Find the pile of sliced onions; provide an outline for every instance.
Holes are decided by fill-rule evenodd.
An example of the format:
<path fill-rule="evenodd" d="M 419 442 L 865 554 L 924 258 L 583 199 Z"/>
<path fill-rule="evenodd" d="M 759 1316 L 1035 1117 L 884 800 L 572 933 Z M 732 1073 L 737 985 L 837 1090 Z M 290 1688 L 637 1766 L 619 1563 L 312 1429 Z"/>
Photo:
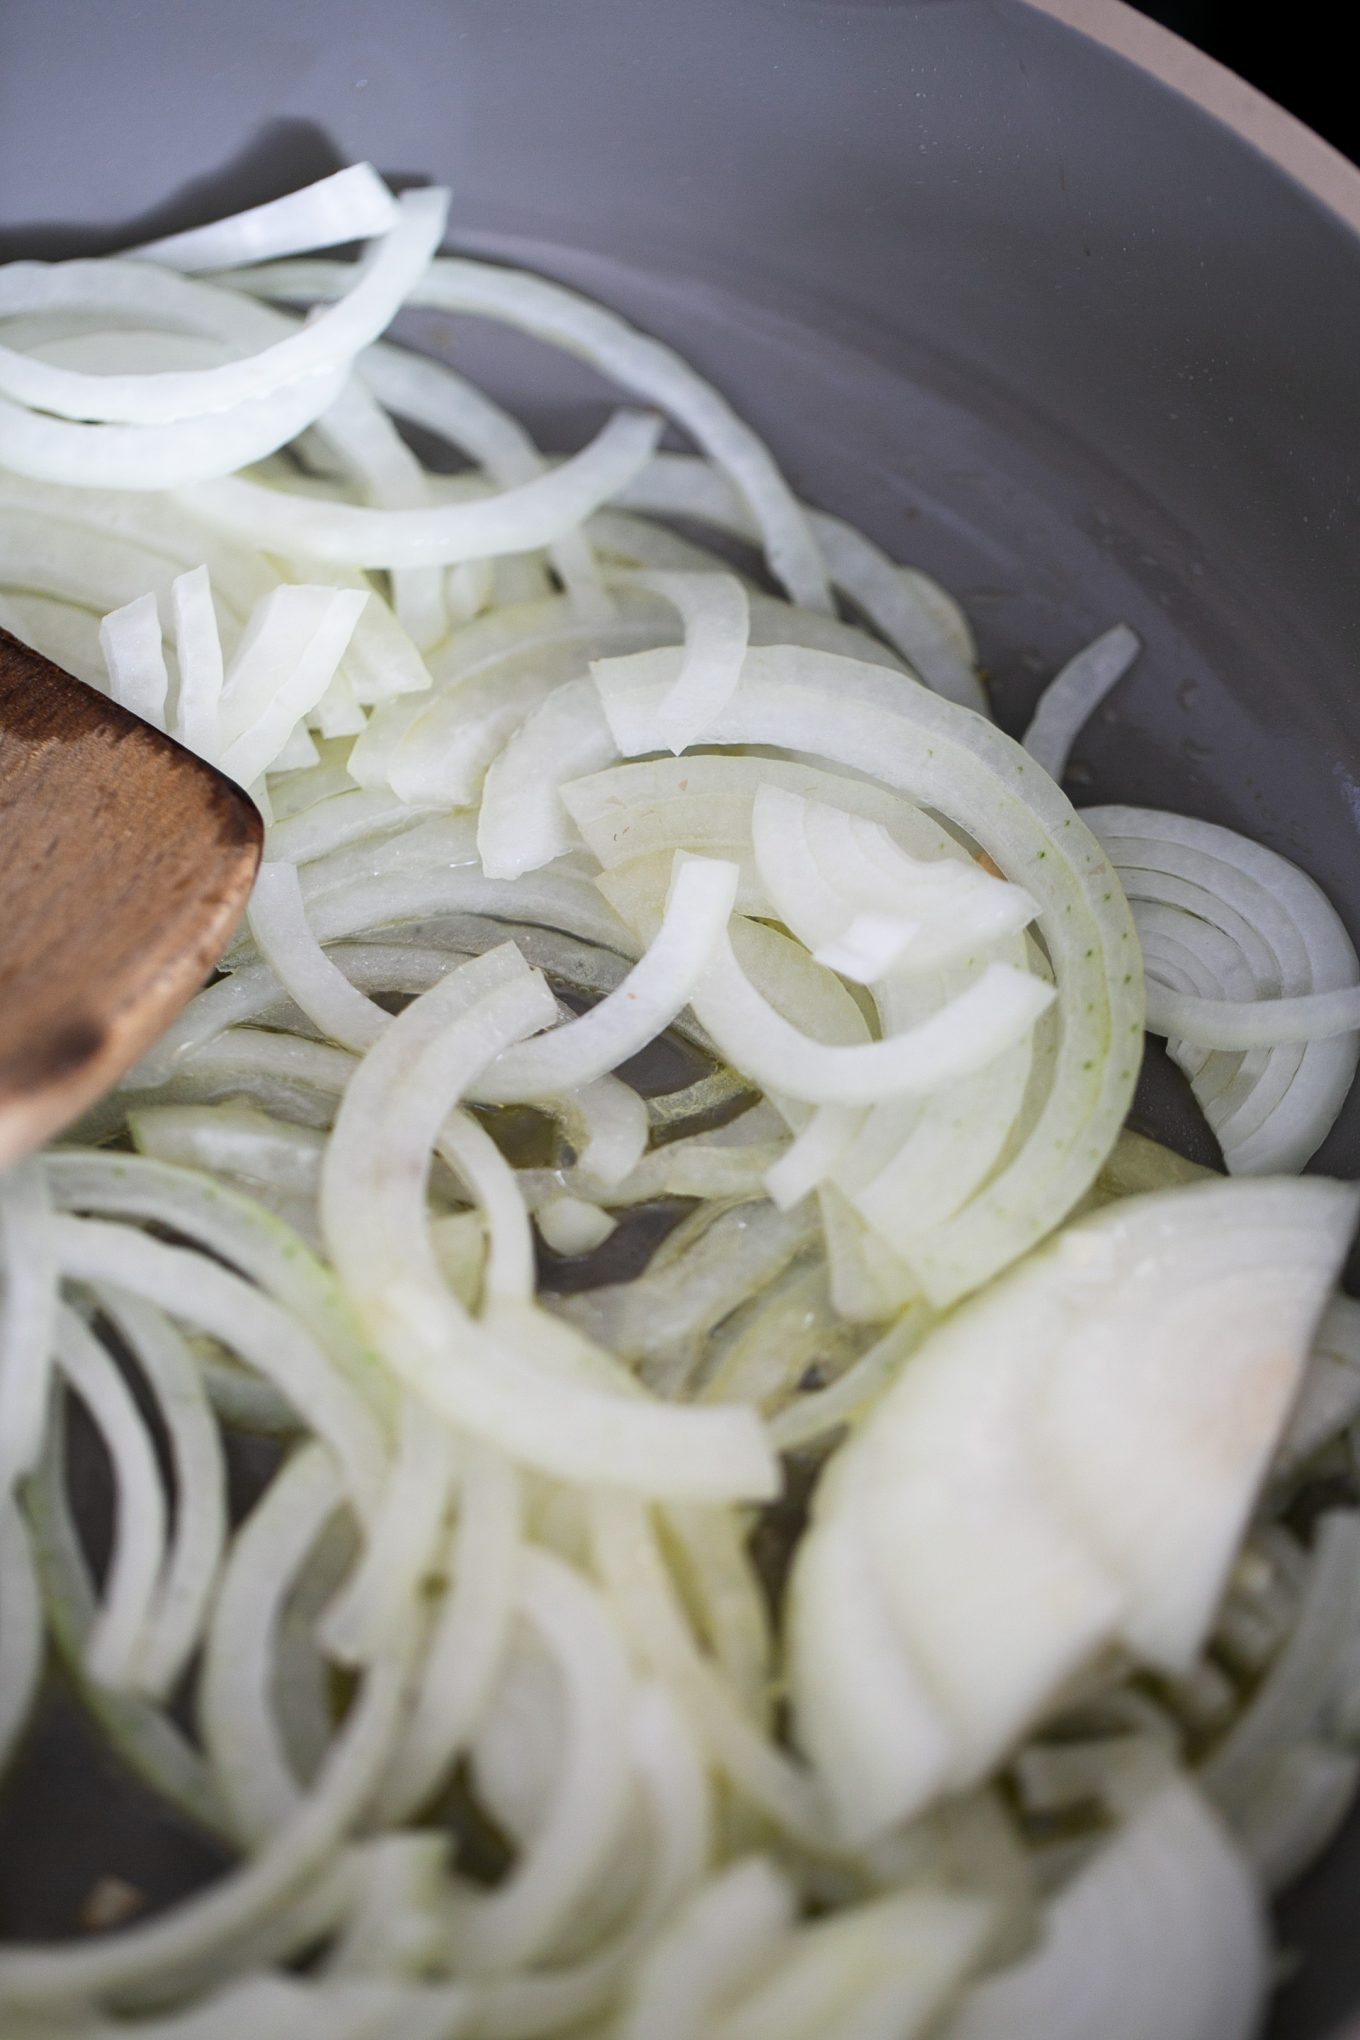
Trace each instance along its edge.
<path fill-rule="evenodd" d="M 1260 1900 L 1325 1845 L 1357 1785 L 1360 1513 L 1334 1509 L 1307 1548 L 1275 1518 L 1317 1467 L 1348 1467 L 1360 1422 L 1358 1309 L 1331 1294 L 1355 1205 L 1336 1184 L 1219 1181 L 1126 1129 L 1145 1024 L 1167 1036 L 1236 1175 L 1295 1174 L 1336 1119 L 1360 1051 L 1360 965 L 1330 905 L 1292 865 L 1221 827 L 1128 808 L 1075 812 L 1058 787 L 1074 737 L 1140 649 L 1121 624 L 1075 655 L 1043 695 L 1022 747 L 993 724 L 967 621 L 945 590 L 792 493 L 768 448 L 673 351 L 551 280 L 437 253 L 449 202 L 355 167 L 253 211 L 107 259 L 0 270 L 0 623 L 238 779 L 266 817 L 266 855 L 245 923 L 211 984 L 79 1130 L 0 1180 L 0 1767 L 21 1766 L 46 1664 L 57 1662 L 120 1761 L 231 1860 L 207 1889 L 99 1935 L 0 1945 L 0 2026 L 26 2038 L 267 2039 L 899 2040 L 1099 2032 L 1227 2040 L 1252 2028 L 1269 1972 Z M 559 459 L 457 372 L 380 338 L 403 305 L 498 322 L 591 363 L 630 400 L 584 448 Z M 103 1549 L 72 1486 L 71 1403 L 107 1463 L 114 1507 Z M 229 1468 L 244 1438 L 268 1477 L 243 1518 L 231 1514 Z M 816 1487 L 807 1528 L 781 1502 L 789 1462 Z M 422 466 L 400 426 L 441 441 L 454 474 Z M 657 451 L 668 420 L 693 450 Z"/>

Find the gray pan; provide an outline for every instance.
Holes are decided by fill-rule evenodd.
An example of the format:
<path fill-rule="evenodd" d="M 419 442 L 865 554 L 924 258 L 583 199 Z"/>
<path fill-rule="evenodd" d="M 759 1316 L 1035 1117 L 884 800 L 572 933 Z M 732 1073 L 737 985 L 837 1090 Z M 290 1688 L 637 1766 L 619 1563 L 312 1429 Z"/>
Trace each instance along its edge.
<path fill-rule="evenodd" d="M 1360 176 L 1271 104 L 1112 0 L 261 0 L 6 0 L 0 12 L 0 254 L 89 252 L 268 197 L 347 158 L 454 186 L 457 243 L 520 260 L 583 286 L 680 346 L 766 432 L 799 489 L 955 589 L 974 619 L 1003 722 L 1019 727 L 1045 673 L 1112 620 L 1131 622 L 1148 648 L 1133 675 L 1079 745 L 1076 797 L 1166 805 L 1246 829 L 1305 865 L 1360 930 L 1360 499 Z M 214 1857 L 81 1746 L 79 1730 L 56 1698 L 0 1813 L 0 1932 L 67 1929 L 95 1874 L 110 1867 L 162 1899 L 212 1874 Z M 1359 1823 L 1283 1905 L 1282 1938 L 1302 1958 L 1274 2013 L 1277 2040 L 1322 2040 L 1360 2010 Z M 523 343 L 424 319 L 409 337 L 456 358 L 527 414 L 549 443 L 574 444 L 602 415 L 604 391 Z M 1351 1110 L 1318 1165 L 1351 1174 L 1360 1160 L 1360 1111 Z M 1170 1086 L 1152 1090 L 1162 1128 L 1187 1130 Z"/>

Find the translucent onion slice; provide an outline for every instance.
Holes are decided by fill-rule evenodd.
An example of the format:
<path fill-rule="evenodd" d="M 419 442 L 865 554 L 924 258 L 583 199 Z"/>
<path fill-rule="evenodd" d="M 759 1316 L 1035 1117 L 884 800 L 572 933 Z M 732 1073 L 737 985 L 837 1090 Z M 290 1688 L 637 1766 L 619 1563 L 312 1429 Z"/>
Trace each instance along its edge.
<path fill-rule="evenodd" d="M 535 1222 L 544 1241 L 553 1251 L 565 1257 L 576 1257 L 592 1252 L 603 1244 L 616 1229 L 617 1221 L 597 1205 L 569 1195 L 559 1195 L 548 1199 L 535 1211 Z"/>
<path fill-rule="evenodd" d="M 535 1039 L 504 1051 L 476 1080 L 475 1095 L 493 1103 L 545 1097 L 591 1083 L 635 1055 L 663 1030 L 687 1002 L 716 954 L 732 911 L 738 875 L 736 866 L 715 860 L 676 857 L 666 910 L 655 938 L 624 981 L 587 1013 Z"/>
<path fill-rule="evenodd" d="M 800 1547 L 788 1594 L 789 1668 L 798 1743 L 812 1763 L 828 1801 L 837 1835 L 850 1848 L 860 1847 L 893 1826 L 901 1811 L 926 1805 L 945 1786 L 958 1762 L 958 1740 L 946 1709 L 894 1615 L 874 1561 L 871 1528 L 844 1451 L 819 1492 L 812 1524 Z M 892 1359 L 901 1359 L 900 1344 L 894 1340 Z"/>
<path fill-rule="evenodd" d="M 492 1692 L 514 1618 L 520 1542 L 520 1485 L 511 1463 L 491 1448 L 475 1445 L 468 1450 L 459 1481 L 457 1521 L 447 1548 L 445 1588 L 433 1618 L 407 1727 L 392 1756 L 377 1795 L 379 1816 L 395 1824 L 417 1813 L 439 1787 L 473 1735 Z"/>
<path fill-rule="evenodd" d="M 750 614 L 746 593 L 737 577 L 724 574 L 685 575 L 650 572 L 639 576 L 639 584 L 669 601 L 678 609 L 685 628 L 684 656 L 673 690 L 657 713 L 659 724 L 667 736 L 668 748 L 678 755 L 701 737 L 737 686 L 749 638 Z"/>
<path fill-rule="evenodd" d="M 1326 1040 L 1360 1031 L 1360 984 L 1288 997 L 1270 997 L 1247 1001 L 1184 995 L 1152 983 L 1148 996 L 1148 1030 L 1170 1036 L 1196 1047 L 1222 1051 L 1241 1051 L 1293 1043 Z"/>
<path fill-rule="evenodd" d="M 712 2029 L 712 2021 L 721 2004 L 758 1972 L 767 1957 L 780 1945 L 795 1919 L 796 1892 L 767 1860 L 751 1856 L 727 1867 L 696 1893 L 647 1956 L 630 1991 L 620 2040 L 697 2040 Z"/>
<path fill-rule="evenodd" d="M 1064 1682 L 1117 1637 L 1138 1657 L 1172 1672 L 1187 1668 L 1203 1641 L 1243 1527 L 1294 1397 L 1314 1330 L 1354 1222 L 1355 1195 L 1339 1184 L 1212 1182 L 1106 1206 L 933 1331 L 838 1463 L 837 1478 L 796 1563 L 818 1579 L 820 1540 L 836 1538 L 838 1516 L 856 1495 L 888 1621 L 880 1651 L 896 1636 L 920 1664 L 956 1742 L 955 1784 L 985 1775 L 1014 1737 L 1050 1704 Z M 863 1683 L 850 1656 L 813 1656 L 814 1617 L 798 1676 L 812 1695 L 811 1734 L 836 1792 L 855 1764 L 842 1740 L 820 1738 L 817 1722 Z M 917 1753 L 904 1715 L 900 1752 L 888 1741 L 875 1816 L 886 1825 L 912 1810 L 910 1764 L 940 1763 L 929 1738 Z"/>
<path fill-rule="evenodd" d="M 360 377 L 394 413 L 434 433 L 472 457 L 498 486 L 507 487 L 536 477 L 548 466 L 524 428 L 481 390 L 440 362 L 380 343 L 367 350 L 360 363 Z M 565 534 L 548 548 L 548 558 L 578 614 L 602 619 L 610 609 L 590 542 L 581 528 Z M 454 572 L 477 575 L 470 614 L 485 606 L 497 584 L 490 562 L 465 562 Z M 447 591 L 452 602 L 454 583 L 450 579 Z M 428 475 L 424 477 L 427 493 L 432 485 Z"/>
<path fill-rule="evenodd" d="M 525 1553 L 518 1598 L 521 1616 L 550 1655 L 563 1690 L 563 1751 L 542 1817 L 510 1875 L 492 1893 L 464 1893 L 454 1910 L 451 1926 L 461 1967 L 472 1975 L 510 1971 L 544 1953 L 616 1844 L 626 1808 L 630 1672 L 621 1637 L 602 1597 L 584 1578 L 545 1551 Z"/>
<path fill-rule="evenodd" d="M 368 598 L 364 592 L 315 587 L 284 586 L 257 607 L 225 677 L 219 707 L 221 750 L 216 762 L 225 773 L 248 787 L 277 759 L 293 731 L 325 693 L 350 642 Z"/>
<path fill-rule="evenodd" d="M 0 393 L 61 417 L 137 426 L 157 426 L 231 409 L 307 379 L 316 380 L 346 363 L 386 327 L 437 249 L 447 216 L 449 193 L 433 189 L 407 192 L 395 201 L 395 220 L 350 274 L 350 287 L 329 311 L 291 330 L 275 315 L 269 328 L 284 327 L 284 336 L 259 352 L 214 369 L 143 375 L 92 376 L 62 369 L 0 345 Z M 107 259 L 59 264 L 13 263 L 0 274 L 0 315 L 69 309 L 132 314 L 230 340 L 259 326 L 261 313 L 228 293 L 137 262 Z"/>
<path fill-rule="evenodd" d="M 254 397 L 228 410 L 187 417 L 169 425 L 86 425 L 28 410 L 0 396 L 0 431 L 7 468 L 35 480 L 77 489 L 170 490 L 213 485 L 215 479 L 276 452 L 337 399 L 344 382 L 345 368 L 337 368 L 320 377 L 286 385 L 268 395 Z"/>
<path fill-rule="evenodd" d="M 377 1504 L 386 1460 L 385 1440 L 374 1418 L 303 1326 L 245 1281 L 194 1252 L 162 1243 L 121 1224 L 59 1216 L 51 1224 L 60 1267 L 67 1278 L 117 1285 L 145 1298 L 170 1314 L 217 1337 L 266 1375 L 332 1448 L 345 1471 L 347 1484 L 365 1512 Z"/>
<path fill-rule="evenodd" d="M 1129 1104 L 1141 1031 L 1141 976 L 1127 907 L 1108 863 L 1061 795 L 1006 737 L 954 706 L 873 668 L 799 650 L 751 650 L 739 689 L 711 735 L 716 741 L 798 748 L 875 777 L 939 812 L 979 843 L 1013 882 L 1022 882 L 1040 904 L 1039 927 L 1053 963 L 1061 1028 L 1050 1089 L 1018 1154 L 947 1227 L 917 1271 L 933 1301 L 947 1301 L 983 1280 L 1058 1222 L 1093 1179 Z M 625 756 L 656 748 L 655 707 L 673 677 L 674 653 L 656 652 L 596 669 L 604 707 Z"/>
<path fill-rule="evenodd" d="M 447 312 L 476 314 L 516 326 L 587 361 L 643 400 L 660 406 L 688 431 L 722 469 L 756 521 L 771 569 L 794 601 L 813 610 L 832 607 L 825 570 L 804 515 L 767 448 L 718 393 L 668 347 L 636 331 L 615 314 L 560 285 L 525 272 L 446 257 L 436 262 L 407 300 Z M 282 265 L 239 279 L 246 288 L 283 298 L 330 298 L 346 288 L 347 272 L 339 265 L 312 262 Z"/>
<path fill-rule="evenodd" d="M 424 1171 L 436 1131 L 457 1098 L 502 1047 L 552 1017 L 553 1003 L 545 988 L 511 951 L 492 952 L 454 973 L 401 1014 L 364 1060 L 346 1093 L 323 1173 L 323 1222 L 333 1259 L 376 1342 L 413 1389 L 471 1432 L 548 1471 L 595 1478 L 675 1494 L 769 1493 L 774 1471 L 757 1424 L 747 1410 L 680 1410 L 631 1399 L 611 1369 L 602 1388 L 593 1360 L 584 1352 L 565 1375 L 548 1366 L 547 1321 L 537 1332 L 539 1352 L 469 1322 L 438 1277 L 425 1226 Z"/>
<path fill-rule="evenodd" d="M 25 1497 L 32 1552 L 38 1575 L 49 1638 L 89 1713 L 128 1766 L 165 1802 L 208 1834 L 225 1835 L 229 1827 L 205 1764 L 194 1744 L 162 1710 L 134 1692 L 115 1690 L 91 1681 L 86 1668 L 87 1643 L 97 1614 L 97 1596 L 72 1515 L 66 1481 L 64 1406 L 55 1404 L 44 1453 Z"/>
<path fill-rule="evenodd" d="M 0 2004 L 17 2009 L 62 2006 L 81 1999 L 135 2000 L 140 1993 L 162 1996 L 217 1969 L 237 1942 L 291 1902 L 333 1863 L 338 1847 L 360 1813 L 400 1726 L 407 1666 L 404 1651 L 370 1671 L 311 1792 L 260 1853 L 171 1910 L 84 1943 L 10 1943 L 0 1949 Z"/>
<path fill-rule="evenodd" d="M 874 982 L 894 967 L 929 970 L 983 951 L 1029 924 L 1039 909 L 1029 894 L 960 859 L 919 860 L 902 850 L 882 824 L 825 802 L 811 800 L 767 782 L 758 789 L 752 809 L 752 844 L 760 878 L 782 921 L 823 963 L 863 982 Z"/>
<path fill-rule="evenodd" d="M 281 860 L 267 859 L 261 862 L 249 905 L 250 927 L 262 954 L 280 984 L 329 1038 L 362 1054 L 379 1037 L 389 1017 L 354 985 L 320 947 L 309 927 L 295 865 Z"/>
<path fill-rule="evenodd" d="M 289 194 L 205 225 L 140 244 L 127 252 L 136 259 L 183 271 L 200 273 L 312 251 L 388 232 L 397 219 L 397 205 L 388 189 L 369 164 L 359 162 Z"/>
<path fill-rule="evenodd" d="M 1276 1471 L 1290 1474 L 1331 1439 L 1343 1433 L 1360 1413 L 1360 1303 L 1340 1294 L 1332 1300 L 1321 1322 L 1302 1389 L 1276 1459 Z"/>
<path fill-rule="evenodd" d="M 547 474 L 483 499 L 415 509 L 370 509 L 333 501 L 319 502 L 235 477 L 203 483 L 186 495 L 188 507 L 211 524 L 292 557 L 344 565 L 397 568 L 439 564 L 531 551 L 561 537 L 612 496 L 647 459 L 659 433 L 661 420 L 643 413 L 619 412 L 587 448 Z"/>
<path fill-rule="evenodd" d="M 101 1287 L 99 1301 L 133 1355 L 142 1378 L 153 1397 L 168 1442 L 174 1477 L 173 1527 L 165 1564 L 135 1658 L 135 1682 L 140 1691 L 162 1698 L 174 1688 L 198 1644 L 215 1588 L 227 1528 L 226 1473 L 220 1436 L 196 1362 L 186 1342 L 164 1315 L 116 1288 Z"/>
<path fill-rule="evenodd" d="M 798 1844 L 816 1849 L 826 1845 L 826 1822 L 812 1779 L 753 1719 L 699 1644 L 668 1572 L 646 1506 L 639 1498 L 601 1488 L 590 1497 L 590 1534 L 594 1564 L 636 1653 L 671 1690 L 714 1767 L 724 1775 L 734 1790 Z"/>
<path fill-rule="evenodd" d="M 26 1526 L 13 1500 L 8 1495 L 0 1505 L 0 1778 L 4 1775 L 12 1753 L 26 1725 L 42 1671 L 45 1652 L 43 1610 Z"/>
<path fill-rule="evenodd" d="M 173 734 L 180 743 L 210 761 L 218 755 L 220 740 L 220 706 L 224 675 L 222 646 L 208 569 L 205 564 L 175 578 L 171 588 L 171 605 L 179 678 L 175 707 Z"/>
<path fill-rule="evenodd" d="M 841 519 L 810 509 L 806 514 L 834 582 L 934 690 L 980 713 L 989 714 L 986 695 L 976 673 L 976 653 L 965 617 L 948 596 L 924 575 L 900 566 L 865 535 Z M 628 506 L 706 523 L 746 538 L 759 533 L 740 497 L 719 468 L 689 456 L 658 453 L 619 499 Z"/>
<path fill-rule="evenodd" d="M 1044 1941 L 1034 1956 L 972 1988 L 941 2040 L 1013 2040 L 1033 2032 L 1052 2040 L 1083 2040 L 1096 2033 L 1123 2040 L 1246 2040 L 1255 2031 L 1269 1984 L 1269 1952 L 1261 1902 L 1247 1868 L 1217 1821 L 1190 1784 L 1170 1780 L 1150 1797 L 1048 1908 Z"/>
<path fill-rule="evenodd" d="M 881 1040 L 852 1046 L 828 1046 L 791 1026 L 748 980 L 723 935 L 692 999 L 696 1014 L 731 1063 L 764 1087 L 813 1104 L 867 1105 L 886 1097 L 927 1094 L 986 1065 L 1029 1031 L 1054 996 L 1050 985 L 1001 963 L 986 966 L 975 984 L 916 1026 Z"/>
<path fill-rule="evenodd" d="M 93 1681 L 117 1688 L 136 1686 L 136 1658 L 149 1618 L 165 1552 L 166 1498 L 147 1425 L 106 1349 L 67 1305 L 57 1313 L 56 1352 L 60 1368 L 97 1426 L 114 1472 L 117 1500 L 113 1548 L 99 1608 L 86 1643 L 86 1668 Z"/>
<path fill-rule="evenodd" d="M 935 2025 L 984 1950 L 995 1919 L 985 1898 L 920 1887 L 849 1905 L 834 1916 L 805 1923 L 767 1953 L 760 1976 L 707 2029 L 718 2040 L 868 2040 L 912 2040 Z"/>
<path fill-rule="evenodd" d="M 384 1500 L 370 1526 L 361 1559 L 315 1627 L 318 1641 L 334 1658 L 354 1666 L 369 1663 L 390 1646 L 415 1614 L 417 1601 L 442 1539 L 453 1471 L 454 1445 L 450 1431 L 409 1396 L 402 1401 L 396 1447 Z"/>
<path fill-rule="evenodd" d="M 57 1260 L 50 1231 L 51 1201 L 45 1168 L 41 1161 L 21 1162 L 0 1177 L 0 1270 L 3 1274 L 3 1294 L 0 1298 L 0 1497 L 9 1497 L 15 1480 L 32 1471 L 42 1450 L 51 1374 L 51 1358 L 57 1299 Z"/>
<path fill-rule="evenodd" d="M 312 1445 L 288 1460 L 234 1537 L 212 1615 L 197 1692 L 197 1729 L 237 1840 L 250 1851 L 258 1851 L 278 1829 L 296 1815 L 304 1796 L 304 1781 L 298 1777 L 275 1708 L 280 1626 L 284 1605 L 316 1544 L 344 1500 L 332 1460 L 324 1450 Z"/>
<path fill-rule="evenodd" d="M 1063 780 L 1073 740 L 1097 708 L 1137 658 L 1142 645 L 1133 631 L 1121 623 L 1101 635 L 1067 662 L 1045 688 L 1022 740 L 1025 749 L 1057 782 Z"/>
<path fill-rule="evenodd" d="M 155 594 L 147 594 L 106 615 L 100 623 L 100 644 L 108 671 L 110 695 L 122 706 L 160 729 L 165 727 L 168 679 Z"/>
<path fill-rule="evenodd" d="M 1336 992 L 1344 996 L 1322 1002 L 1324 1013 L 1340 1004 L 1343 1019 L 1360 972 L 1356 952 L 1338 916 L 1314 882 L 1278 854 L 1228 829 L 1158 811 L 1113 807 L 1088 810 L 1089 822 L 1108 849 L 1127 889 L 1144 944 L 1151 995 L 1168 1027 L 1177 1015 L 1165 1002 L 1175 993 L 1193 995 L 1181 1018 L 1205 1017 L 1197 998 L 1261 1001 L 1261 1014 L 1209 1015 L 1245 1025 L 1262 1047 L 1243 1041 L 1244 1054 L 1211 1051 L 1172 1036 L 1169 1051 L 1186 1073 L 1234 1174 L 1300 1169 L 1332 1126 L 1354 1078 L 1360 1046 L 1355 1034 L 1304 1041 L 1315 1008 L 1293 1009 L 1292 1000 Z M 1298 1030 L 1280 1046 L 1272 1018 Z"/>
<path fill-rule="evenodd" d="M 487 877 L 514 878 L 549 863 L 573 848 L 577 838 L 560 797 L 559 787 L 609 764 L 617 754 L 592 681 L 584 677 L 555 688 L 520 724 L 486 772 L 478 816 L 478 847 Z"/>

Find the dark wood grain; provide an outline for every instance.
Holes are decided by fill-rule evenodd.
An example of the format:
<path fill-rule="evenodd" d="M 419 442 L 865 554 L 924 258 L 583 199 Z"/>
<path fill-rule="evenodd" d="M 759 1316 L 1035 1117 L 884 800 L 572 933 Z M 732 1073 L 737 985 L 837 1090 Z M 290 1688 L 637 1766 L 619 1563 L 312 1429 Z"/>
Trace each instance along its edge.
<path fill-rule="evenodd" d="M 208 975 L 243 911 L 261 854 L 262 818 L 244 792 L 188 751 L 0 630 L 0 1163 L 4 1167 L 74 1118 L 137 1059 Z"/>

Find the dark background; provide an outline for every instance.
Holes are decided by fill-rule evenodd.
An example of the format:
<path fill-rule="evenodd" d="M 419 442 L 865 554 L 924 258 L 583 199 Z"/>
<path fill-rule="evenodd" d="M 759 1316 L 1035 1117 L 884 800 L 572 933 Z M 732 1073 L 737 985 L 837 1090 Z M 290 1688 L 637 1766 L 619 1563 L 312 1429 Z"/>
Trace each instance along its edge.
<path fill-rule="evenodd" d="M 1287 8 L 1266 0 L 1134 0 L 1140 10 L 1200 47 L 1283 105 L 1353 159 L 1360 160 L 1360 128 L 1355 91 L 1346 84 L 1352 72 L 1342 57 L 1343 29 L 1352 10 L 1334 0 L 1295 0 Z"/>

